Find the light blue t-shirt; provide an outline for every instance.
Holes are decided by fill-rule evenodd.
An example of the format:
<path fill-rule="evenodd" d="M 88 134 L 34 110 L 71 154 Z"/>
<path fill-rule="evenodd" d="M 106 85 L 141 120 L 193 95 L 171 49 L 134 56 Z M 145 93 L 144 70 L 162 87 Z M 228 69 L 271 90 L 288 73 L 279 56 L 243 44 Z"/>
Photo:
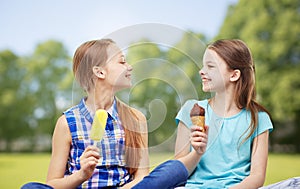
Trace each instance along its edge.
<path fill-rule="evenodd" d="M 219 188 L 227 188 L 239 183 L 250 174 L 251 156 L 253 139 L 260 134 L 267 130 L 272 131 L 273 126 L 270 118 L 266 112 L 258 112 L 258 126 L 256 130 L 248 140 L 243 143 L 243 139 L 247 136 L 249 130 L 247 130 L 251 121 L 251 113 L 243 109 L 237 114 L 231 117 L 223 118 L 216 115 L 208 103 L 208 100 L 196 101 L 198 100 L 188 100 L 181 108 L 176 117 L 177 125 L 181 120 L 189 129 L 192 125 L 190 118 L 190 111 L 195 103 L 197 103 L 205 109 L 205 122 L 209 127 L 208 142 L 206 151 L 203 155 L 193 174 L 189 178 L 186 185 L 186 188 Z"/>

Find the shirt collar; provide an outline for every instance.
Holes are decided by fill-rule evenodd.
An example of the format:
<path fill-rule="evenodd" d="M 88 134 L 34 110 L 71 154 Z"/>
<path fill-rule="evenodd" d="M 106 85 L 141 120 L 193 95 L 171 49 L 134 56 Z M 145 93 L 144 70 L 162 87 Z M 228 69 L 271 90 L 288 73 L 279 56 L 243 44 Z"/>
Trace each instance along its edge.
<path fill-rule="evenodd" d="M 93 121 L 94 114 L 93 116 L 90 111 L 88 109 L 85 102 L 86 98 L 87 97 L 83 98 L 82 98 L 79 104 L 78 103 L 79 109 L 81 113 L 88 121 L 88 122 L 92 123 Z"/>
<path fill-rule="evenodd" d="M 95 113 L 93 113 L 89 110 L 88 109 L 85 102 L 86 98 L 86 96 L 84 99 L 83 97 L 78 105 L 81 113 L 92 125 L 94 114 Z M 112 105 L 107 111 L 112 117 L 113 119 L 118 120 L 118 116 L 117 105 L 116 99 L 115 97 Z"/>
<path fill-rule="evenodd" d="M 117 106 L 116 99 L 115 97 L 112 105 L 107 111 L 113 118 L 113 119 L 117 120 L 118 119 L 118 115 Z"/>

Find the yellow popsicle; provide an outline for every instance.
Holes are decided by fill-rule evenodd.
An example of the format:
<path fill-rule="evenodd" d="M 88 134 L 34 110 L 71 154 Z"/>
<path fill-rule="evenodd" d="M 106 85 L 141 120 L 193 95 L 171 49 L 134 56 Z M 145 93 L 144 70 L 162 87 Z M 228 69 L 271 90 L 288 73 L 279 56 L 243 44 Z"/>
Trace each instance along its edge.
<path fill-rule="evenodd" d="M 102 138 L 104 134 L 107 120 L 108 115 L 106 111 L 102 109 L 100 109 L 96 111 L 92 125 L 90 136 L 92 140 L 96 141 L 100 141 Z"/>

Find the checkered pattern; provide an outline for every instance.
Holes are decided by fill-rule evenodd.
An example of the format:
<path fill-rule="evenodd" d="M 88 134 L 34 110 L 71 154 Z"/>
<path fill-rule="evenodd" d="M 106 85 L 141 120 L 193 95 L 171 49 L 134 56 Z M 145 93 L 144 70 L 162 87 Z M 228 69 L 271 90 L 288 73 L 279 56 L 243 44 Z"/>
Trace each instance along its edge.
<path fill-rule="evenodd" d="M 125 158 L 125 134 L 118 116 L 116 104 L 116 99 L 113 105 L 108 111 L 108 118 L 104 136 L 100 143 L 100 151 L 101 157 L 92 177 L 77 188 L 101 188 L 109 186 L 116 187 L 121 186 L 130 181 L 130 176 L 125 166 L 126 165 Z M 72 144 L 67 165 L 65 176 L 72 174 L 80 169 L 80 164 L 79 159 L 86 147 L 93 144 L 93 142 L 89 137 L 94 115 L 86 107 L 84 98 L 80 103 L 64 112 L 67 120 L 72 137 Z"/>

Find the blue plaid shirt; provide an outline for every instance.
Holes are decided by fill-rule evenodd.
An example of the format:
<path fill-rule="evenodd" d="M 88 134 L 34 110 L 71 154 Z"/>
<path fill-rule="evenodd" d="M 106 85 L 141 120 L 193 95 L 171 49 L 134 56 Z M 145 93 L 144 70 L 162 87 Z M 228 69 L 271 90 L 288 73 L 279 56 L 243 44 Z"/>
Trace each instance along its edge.
<path fill-rule="evenodd" d="M 104 135 L 100 145 L 100 153 L 101 157 L 91 178 L 76 188 L 103 188 L 107 187 L 112 188 L 116 188 L 130 182 L 130 175 L 128 171 L 125 167 L 126 164 L 125 159 L 125 133 L 120 121 L 117 111 L 116 100 L 114 100 L 113 106 L 108 111 L 108 117 Z M 72 138 L 72 143 L 66 169 L 65 176 L 72 174 L 80 169 L 80 157 L 87 146 L 93 145 L 93 141 L 89 138 L 94 115 L 95 114 L 88 110 L 85 104 L 85 99 L 83 98 L 80 103 L 64 112 L 68 123 Z"/>

